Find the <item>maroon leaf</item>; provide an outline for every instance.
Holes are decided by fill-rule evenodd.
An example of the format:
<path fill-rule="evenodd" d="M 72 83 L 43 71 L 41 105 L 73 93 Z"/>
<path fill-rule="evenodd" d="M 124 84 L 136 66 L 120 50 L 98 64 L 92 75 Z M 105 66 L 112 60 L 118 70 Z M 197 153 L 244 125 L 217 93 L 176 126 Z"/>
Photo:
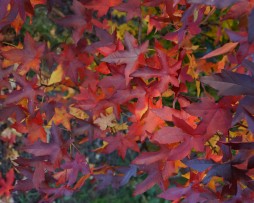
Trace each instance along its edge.
<path fill-rule="evenodd" d="M 70 169 L 71 171 L 69 176 L 68 177 L 68 186 L 71 186 L 77 179 L 79 171 L 81 171 L 83 176 L 84 175 L 90 174 L 90 170 L 88 165 L 85 159 L 85 157 L 78 153 L 75 155 L 75 159 L 72 161 L 64 163 L 61 167 L 61 168 L 66 169 Z"/>
<path fill-rule="evenodd" d="M 72 9 L 74 13 L 75 14 L 69 15 L 61 19 L 55 19 L 55 23 L 56 22 L 61 25 L 72 28 L 74 29 L 72 35 L 72 37 L 75 43 L 77 44 L 80 39 L 81 39 L 85 29 L 89 28 L 90 25 L 89 25 L 91 18 L 91 12 L 88 12 L 86 8 L 83 4 L 76 0 L 73 1 Z"/>
<path fill-rule="evenodd" d="M 159 167 L 159 165 L 160 164 L 156 163 L 151 165 L 150 166 L 145 168 L 145 172 L 149 174 L 148 175 L 145 180 L 137 185 L 136 186 L 135 190 L 133 194 L 135 196 L 143 193 L 148 190 L 156 184 L 157 184 L 162 188 L 160 189 L 165 190 L 168 185 L 168 180 L 164 180 L 162 177 Z"/>
<path fill-rule="evenodd" d="M 242 150 L 240 149 L 246 150 L 250 150 L 254 149 L 254 142 L 231 142 L 227 143 L 223 142 L 222 143 L 231 147 L 232 149 L 237 150 Z"/>
<path fill-rule="evenodd" d="M 254 168 L 254 156 L 250 157 L 252 158 L 249 158 L 248 162 L 247 169 L 251 169 Z"/>
<path fill-rule="evenodd" d="M 180 187 L 173 187 L 171 188 L 170 188 L 165 191 L 159 195 L 158 196 L 158 197 L 163 198 L 167 200 L 175 200 L 182 199 L 180 198 L 192 189 L 189 187 L 184 188 Z"/>
<path fill-rule="evenodd" d="M 97 37 L 98 36 L 100 40 L 101 41 L 95 42 L 85 48 L 85 52 L 86 51 L 90 53 L 94 53 L 98 48 L 105 47 L 114 46 L 115 48 L 115 39 L 114 35 L 110 35 L 106 30 L 100 29 L 96 27 L 95 29 Z"/>
<path fill-rule="evenodd" d="M 24 98 L 27 98 L 28 100 L 28 110 L 30 114 L 30 115 L 34 115 L 35 111 L 34 111 L 36 100 L 36 96 L 39 95 L 43 95 L 43 92 L 39 90 L 36 91 L 35 88 L 37 87 L 32 86 L 29 82 L 19 75 L 15 73 L 13 73 L 14 77 L 16 81 L 23 89 L 21 90 L 16 90 L 9 94 L 3 103 L 4 106 L 13 105 L 14 105 Z"/>

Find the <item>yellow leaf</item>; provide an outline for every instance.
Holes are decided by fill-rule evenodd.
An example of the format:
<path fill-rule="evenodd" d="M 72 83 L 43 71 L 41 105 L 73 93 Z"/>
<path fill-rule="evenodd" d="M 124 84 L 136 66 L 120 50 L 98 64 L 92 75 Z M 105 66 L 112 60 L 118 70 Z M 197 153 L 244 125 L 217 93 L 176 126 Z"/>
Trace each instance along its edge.
<path fill-rule="evenodd" d="M 62 66 L 60 65 L 58 65 L 56 69 L 57 70 L 52 71 L 54 72 L 52 73 L 48 83 L 48 85 L 51 85 L 62 81 L 63 73 Z"/>
<path fill-rule="evenodd" d="M 6 158 L 12 160 L 10 161 L 17 159 L 19 156 L 18 150 L 17 152 L 14 148 L 9 148 L 8 147 L 7 152 Z"/>
<path fill-rule="evenodd" d="M 114 128 L 116 131 L 127 130 L 128 129 L 128 125 L 125 123 L 119 124 L 117 123 L 114 127 Z"/>
<path fill-rule="evenodd" d="M 189 60 L 189 65 L 187 73 L 188 74 L 192 76 L 192 78 L 197 79 L 198 77 L 198 75 L 196 71 L 197 65 L 194 55 L 187 54 L 187 56 Z"/>
<path fill-rule="evenodd" d="M 187 174 L 180 175 L 183 177 L 189 180 L 190 178 L 190 172 L 185 173 Z"/>
<path fill-rule="evenodd" d="M 127 15 L 125 14 L 127 13 L 116 10 L 113 10 L 112 14 L 111 12 L 112 15 L 117 17 L 120 18 L 123 16 Z"/>
<path fill-rule="evenodd" d="M 222 182 L 223 180 L 223 178 L 217 176 L 213 176 L 215 177 L 212 177 L 207 185 L 213 192 L 216 192 L 217 191 L 216 186 L 218 182 Z"/>
<path fill-rule="evenodd" d="M 175 166 L 177 167 L 186 168 L 187 167 L 182 161 L 178 160 L 175 161 Z"/>
<path fill-rule="evenodd" d="M 194 21 L 195 23 L 198 18 L 198 15 L 199 9 L 195 9 L 194 12 L 194 19 L 193 19 Z"/>
<path fill-rule="evenodd" d="M 99 153 L 103 151 L 104 149 L 108 144 L 106 141 L 103 141 L 103 145 L 100 147 L 93 150 L 94 152 L 98 152 Z"/>
<path fill-rule="evenodd" d="M 167 89 L 166 91 L 162 93 L 162 97 L 169 97 L 173 95 L 174 93 L 175 92 L 170 89 Z"/>
<path fill-rule="evenodd" d="M 106 114 L 112 114 L 113 112 L 113 107 L 109 107 L 105 110 Z"/>
<path fill-rule="evenodd" d="M 82 110 L 78 108 L 74 107 L 69 107 L 69 113 L 75 117 L 83 120 L 87 118 L 89 118 L 89 116 Z"/>
<path fill-rule="evenodd" d="M 197 81 L 196 79 L 196 85 L 197 93 L 197 97 L 201 96 L 200 95 L 201 90 L 200 89 L 200 81 Z"/>

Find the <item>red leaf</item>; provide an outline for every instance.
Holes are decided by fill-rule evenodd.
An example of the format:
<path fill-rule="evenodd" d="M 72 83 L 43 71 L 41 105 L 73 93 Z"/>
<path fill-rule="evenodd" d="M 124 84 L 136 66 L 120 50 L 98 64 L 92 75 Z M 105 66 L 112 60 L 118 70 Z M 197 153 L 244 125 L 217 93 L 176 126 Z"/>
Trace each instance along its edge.
<path fill-rule="evenodd" d="M 141 17 L 141 3 L 140 1 L 132 0 L 128 0 L 128 2 L 120 4 L 120 5 L 113 8 L 123 12 L 126 12 L 127 16 L 126 18 L 128 22 L 130 20 L 134 17 Z"/>
<path fill-rule="evenodd" d="M 158 49 L 157 48 L 157 52 L 160 63 L 161 68 L 159 70 L 155 69 L 146 68 L 142 69 L 140 69 L 131 74 L 132 77 L 140 77 L 146 79 L 150 79 L 156 77 L 160 78 L 159 82 L 155 85 L 154 90 L 160 94 L 168 89 L 168 84 L 172 84 L 173 86 L 178 87 L 179 86 L 178 75 L 177 71 L 181 68 L 181 60 L 177 61 L 171 65 L 170 65 L 168 61 L 172 62 L 169 57 L 167 57 L 166 53 Z"/>
<path fill-rule="evenodd" d="M 128 33 L 126 33 L 125 36 L 125 44 L 127 48 L 127 50 L 125 51 L 117 51 L 102 59 L 102 61 L 104 61 L 110 63 L 114 63 L 118 65 L 122 64 L 126 64 L 125 71 L 126 86 L 127 85 L 128 85 L 130 81 L 130 75 L 137 69 L 138 63 L 138 59 L 139 55 L 145 52 L 146 52 L 148 45 L 148 41 L 143 44 L 139 47 L 136 47 L 134 37 Z"/>
<path fill-rule="evenodd" d="M 102 0 L 97 0 L 95 1 L 91 1 L 87 3 L 84 4 L 85 7 L 89 9 L 92 9 L 98 11 L 98 17 L 100 17 L 104 15 L 108 12 L 109 8 L 116 6 L 122 2 L 121 0 L 110 0 L 106 1 Z"/>
<path fill-rule="evenodd" d="M 26 34 L 24 40 L 24 49 L 12 49 L 8 51 L 3 51 L 2 54 L 5 58 L 6 59 L 12 62 L 13 64 L 16 63 L 20 64 L 18 68 L 18 71 L 21 75 L 25 75 L 30 69 L 31 67 L 34 71 L 38 72 L 40 67 L 41 59 L 43 55 L 45 48 L 45 44 L 40 44 L 35 42 L 33 38 L 27 33 Z"/>
<path fill-rule="evenodd" d="M 43 142 L 47 142 L 47 135 L 43 127 L 43 120 L 41 115 L 38 111 L 35 118 L 30 118 L 27 123 L 28 131 L 28 138 L 31 143 L 33 143 L 37 141 L 39 139 Z"/>
<path fill-rule="evenodd" d="M 193 103 L 186 108 L 185 107 L 185 111 L 192 115 L 202 118 L 201 122 L 199 124 L 199 128 L 201 128 L 201 124 L 205 130 L 204 133 L 209 137 L 213 135 L 218 131 L 222 132 L 223 134 L 227 134 L 229 127 L 230 129 L 232 119 L 232 115 L 230 111 L 230 105 L 224 107 L 221 101 L 219 104 L 217 104 L 207 98 L 203 98 L 200 103 Z"/>
<path fill-rule="evenodd" d="M 168 155 L 169 151 L 168 150 L 163 148 L 159 151 L 155 152 L 144 152 L 142 153 L 136 158 L 132 161 L 133 164 L 144 165 L 148 165 L 159 161 L 165 159 Z"/>
<path fill-rule="evenodd" d="M 6 179 L 3 179 L 0 173 L 0 196 L 8 196 L 6 197 L 10 196 L 10 192 L 13 188 L 14 176 L 14 171 L 15 170 L 11 169 L 7 172 L 6 177 Z"/>
<path fill-rule="evenodd" d="M 129 148 L 137 152 L 139 152 L 139 148 L 135 140 L 134 140 L 129 136 L 124 136 L 123 134 L 119 133 L 115 136 L 110 136 L 103 139 L 104 140 L 108 143 L 108 144 L 104 150 L 103 151 L 107 153 L 110 153 L 116 150 L 117 150 L 119 155 L 124 159 L 126 154 L 127 149 Z"/>
<path fill-rule="evenodd" d="M 181 129 L 174 127 L 164 127 L 155 133 L 152 139 L 153 140 L 161 144 L 169 144 L 176 143 L 180 142 L 184 140 L 184 136 L 182 135 L 186 135 Z"/>

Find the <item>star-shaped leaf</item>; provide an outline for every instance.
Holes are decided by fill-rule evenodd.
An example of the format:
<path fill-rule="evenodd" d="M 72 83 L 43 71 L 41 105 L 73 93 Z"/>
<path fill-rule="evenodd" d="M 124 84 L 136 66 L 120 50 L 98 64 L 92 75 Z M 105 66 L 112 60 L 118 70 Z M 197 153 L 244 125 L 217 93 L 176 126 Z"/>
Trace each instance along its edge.
<path fill-rule="evenodd" d="M 17 63 L 19 64 L 18 70 L 19 74 L 23 75 L 27 73 L 30 69 L 30 68 L 37 72 L 39 72 L 38 71 L 40 67 L 41 59 L 43 55 L 45 49 L 45 45 L 44 44 L 36 43 L 32 37 L 27 33 L 26 34 L 24 40 L 24 47 L 23 49 L 13 48 L 8 51 L 3 51 L 2 54 L 6 60 L 10 61 L 12 64 Z"/>
<path fill-rule="evenodd" d="M 134 37 L 128 33 L 126 33 L 125 36 L 125 44 L 127 48 L 127 50 L 123 51 L 117 51 L 102 59 L 102 61 L 104 61 L 110 63 L 114 63 L 118 65 L 122 64 L 126 64 L 125 70 L 125 74 L 126 84 L 130 84 L 129 83 L 131 79 L 130 75 L 138 68 L 138 60 L 139 56 L 147 50 L 148 46 L 148 41 L 143 44 L 139 47 L 136 46 Z"/>

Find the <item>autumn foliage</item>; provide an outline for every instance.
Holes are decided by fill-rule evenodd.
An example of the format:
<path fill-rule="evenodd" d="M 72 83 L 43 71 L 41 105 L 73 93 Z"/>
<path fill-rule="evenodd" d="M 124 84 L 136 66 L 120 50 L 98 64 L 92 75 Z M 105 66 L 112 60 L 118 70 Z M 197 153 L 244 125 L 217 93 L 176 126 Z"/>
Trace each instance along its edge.
<path fill-rule="evenodd" d="M 177 202 L 254 202 L 254 196 L 254 57 L 254 0 L 248 0 L 97 0 L 75 0 L 71 1 L 51 0 L 0 0 L 0 85 L 1 89 L 0 104 L 1 142 L 8 152 L 9 167 L 0 174 L 0 198 L 8 198 L 13 193 L 30 191 L 35 188 L 41 195 L 41 202 L 52 202 L 56 199 L 70 195 L 79 190 L 88 182 L 95 185 L 98 190 L 108 187 L 122 188 L 135 178 L 139 181 L 134 190 L 133 195 L 142 194 L 157 184 L 162 189 L 158 197 Z M 30 34 L 23 26 L 33 24 L 35 8 L 46 7 L 48 18 L 54 26 L 50 32 L 50 37 Z M 15 33 L 13 39 L 9 39 L 8 29 Z M 58 40 L 64 33 L 68 33 L 65 40 Z M 125 164 L 119 164 L 119 158 Z"/>

